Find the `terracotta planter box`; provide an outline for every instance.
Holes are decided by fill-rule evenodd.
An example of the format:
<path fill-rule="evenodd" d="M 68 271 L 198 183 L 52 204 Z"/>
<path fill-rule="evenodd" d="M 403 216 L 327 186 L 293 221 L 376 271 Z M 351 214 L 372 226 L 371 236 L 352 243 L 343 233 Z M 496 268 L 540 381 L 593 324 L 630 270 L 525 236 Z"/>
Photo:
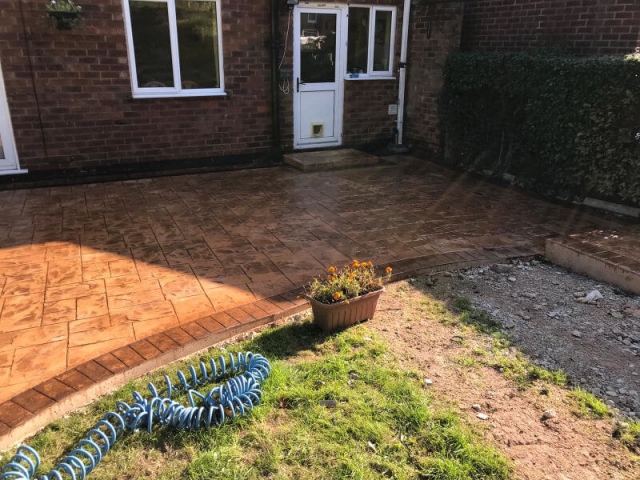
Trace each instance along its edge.
<path fill-rule="evenodd" d="M 362 322 L 373 317 L 379 297 L 385 289 L 382 289 L 345 301 L 340 302 L 328 305 L 319 302 L 313 298 L 309 298 L 314 316 L 314 323 L 318 325 L 323 331 L 328 332 Z"/>

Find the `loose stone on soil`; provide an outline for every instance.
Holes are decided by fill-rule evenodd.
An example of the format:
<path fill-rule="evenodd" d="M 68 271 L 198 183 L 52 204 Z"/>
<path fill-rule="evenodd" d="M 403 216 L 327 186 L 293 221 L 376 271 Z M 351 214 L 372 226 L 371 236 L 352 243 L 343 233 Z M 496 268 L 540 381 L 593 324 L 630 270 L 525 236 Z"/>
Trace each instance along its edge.
<path fill-rule="evenodd" d="M 482 420 L 487 420 L 489 418 L 486 414 L 482 413 L 480 413 L 476 415 L 476 417 Z"/>
<path fill-rule="evenodd" d="M 425 385 L 430 386 L 434 383 L 433 382 L 431 379 L 425 379 L 425 382 L 424 380 Z"/>
<path fill-rule="evenodd" d="M 513 329 L 516 325 L 516 323 L 511 319 L 506 319 L 503 324 L 504 328 L 509 329 Z"/>
<path fill-rule="evenodd" d="M 583 337 L 582 336 L 582 333 L 580 331 L 576 330 L 575 329 L 572 333 L 573 336 L 579 338 Z"/>
<path fill-rule="evenodd" d="M 508 280 L 513 283 L 514 281 L 515 283 L 517 279 L 515 278 L 517 277 L 511 276 L 509 278 L 508 276 Z"/>
<path fill-rule="evenodd" d="M 472 407 L 473 410 L 480 412 L 482 409 L 482 408 L 480 404 L 473 404 Z"/>
<path fill-rule="evenodd" d="M 512 265 L 504 264 L 495 264 L 490 267 L 492 271 L 503 274 L 508 273 L 512 270 Z"/>
<path fill-rule="evenodd" d="M 547 420 L 553 418 L 555 418 L 557 414 L 556 414 L 555 410 L 551 409 L 544 411 L 542 417 L 543 420 Z"/>

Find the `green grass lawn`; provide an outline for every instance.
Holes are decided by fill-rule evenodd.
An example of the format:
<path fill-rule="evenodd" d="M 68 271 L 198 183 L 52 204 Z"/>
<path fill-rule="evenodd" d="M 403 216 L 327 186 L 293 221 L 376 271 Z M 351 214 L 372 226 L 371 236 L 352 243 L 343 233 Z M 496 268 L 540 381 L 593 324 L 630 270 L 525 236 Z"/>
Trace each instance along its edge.
<path fill-rule="evenodd" d="M 461 422 L 458 414 L 434 403 L 424 389 L 421 376 L 413 371 L 402 370 L 383 342 L 363 325 L 327 337 L 307 321 L 267 330 L 252 340 L 229 347 L 228 351 L 251 351 L 262 354 L 270 360 L 273 370 L 263 389 L 263 403 L 250 414 L 220 428 L 193 432 L 177 431 L 164 427 L 156 428 L 153 433 L 141 432 L 124 435 L 89 478 L 98 479 L 126 478 L 257 479 L 362 479 L 385 478 L 408 479 L 506 479 L 511 477 L 511 467 L 508 461 Z M 161 376 L 188 364 L 181 363 L 134 382 L 83 409 L 53 423 L 29 442 L 43 457 L 42 473 L 65 456 L 105 412 L 114 409 L 117 400 L 131 401 L 134 389 L 147 396 L 146 384 L 150 379 L 160 385 Z M 320 400 L 337 400 L 336 408 L 320 406 Z M 220 351 L 213 348 L 203 359 L 219 355 Z M 0 465 L 4 465 L 13 452 L 2 455 Z"/>

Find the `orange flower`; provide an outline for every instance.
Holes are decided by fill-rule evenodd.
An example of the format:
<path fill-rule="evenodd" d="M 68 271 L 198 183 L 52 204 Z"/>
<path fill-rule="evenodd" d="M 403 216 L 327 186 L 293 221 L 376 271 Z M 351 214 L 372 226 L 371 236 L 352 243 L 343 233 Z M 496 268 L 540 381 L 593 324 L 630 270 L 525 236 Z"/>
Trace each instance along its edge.
<path fill-rule="evenodd" d="M 336 272 L 336 268 L 335 266 L 331 266 L 328 268 L 328 272 L 332 273 Z"/>
<path fill-rule="evenodd" d="M 393 269 L 392 268 L 388 266 L 385 270 L 387 274 L 391 274 Z"/>
<path fill-rule="evenodd" d="M 355 273 L 351 273 L 350 275 L 349 273 L 349 278 L 352 279 L 356 277 Z"/>
<path fill-rule="evenodd" d="M 335 300 L 339 300 L 341 298 L 342 294 L 339 292 L 335 292 L 333 296 L 334 301 Z"/>
<path fill-rule="evenodd" d="M 360 262 L 359 264 L 358 260 L 354 259 L 352 262 L 352 266 L 355 268 L 361 267 L 360 266 Z"/>
<path fill-rule="evenodd" d="M 327 278 L 328 281 L 332 281 L 337 277 L 334 275 L 329 275 Z"/>
<path fill-rule="evenodd" d="M 351 267 L 347 264 L 346 264 L 342 267 L 345 269 L 349 269 Z"/>

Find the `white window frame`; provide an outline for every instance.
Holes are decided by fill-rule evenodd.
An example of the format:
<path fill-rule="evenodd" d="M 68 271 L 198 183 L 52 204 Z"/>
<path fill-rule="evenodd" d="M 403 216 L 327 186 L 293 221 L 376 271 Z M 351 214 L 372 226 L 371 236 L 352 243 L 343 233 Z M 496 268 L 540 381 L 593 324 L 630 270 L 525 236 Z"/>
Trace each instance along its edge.
<path fill-rule="evenodd" d="M 170 41 L 173 69 L 174 87 L 155 87 L 143 88 L 138 85 L 137 71 L 135 57 L 129 0 L 123 0 L 123 10 L 127 42 L 127 47 L 133 98 L 193 97 L 208 96 L 225 96 L 224 85 L 222 28 L 221 19 L 221 0 L 199 0 L 215 3 L 216 7 L 218 44 L 218 64 L 220 83 L 220 88 L 194 89 L 183 89 L 181 78 L 175 0 L 137 0 L 152 3 L 162 3 L 167 5 L 168 11 Z"/>
<path fill-rule="evenodd" d="M 397 7 L 393 6 L 376 6 L 354 4 L 349 4 L 349 8 L 365 8 L 369 9 L 369 26 L 368 45 L 367 72 L 363 72 L 356 77 L 352 77 L 349 72 L 346 72 L 346 79 L 351 80 L 376 79 L 385 78 L 393 78 L 395 51 L 395 35 L 397 27 L 396 22 Z M 377 71 L 373 70 L 375 41 L 375 23 L 376 13 L 381 11 L 391 12 L 392 16 L 391 21 L 390 52 L 389 50 L 389 70 Z M 347 32 L 347 43 L 349 37 Z M 347 16 L 349 10 L 347 8 Z M 347 24 L 348 31 L 348 21 Z"/>

